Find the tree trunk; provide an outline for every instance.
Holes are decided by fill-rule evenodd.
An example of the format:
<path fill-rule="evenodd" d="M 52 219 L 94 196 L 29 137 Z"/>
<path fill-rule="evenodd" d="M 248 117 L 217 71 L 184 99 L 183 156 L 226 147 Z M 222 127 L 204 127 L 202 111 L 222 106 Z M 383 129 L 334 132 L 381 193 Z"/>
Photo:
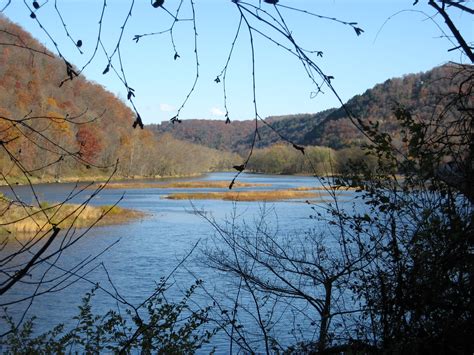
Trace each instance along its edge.
<path fill-rule="evenodd" d="M 328 330 L 330 318 L 331 301 L 332 287 L 332 280 L 328 280 L 324 285 L 325 291 L 325 299 L 323 309 L 321 313 L 321 320 L 319 336 L 319 345 L 318 343 L 319 352 L 323 352 L 327 347 L 328 335 Z"/>

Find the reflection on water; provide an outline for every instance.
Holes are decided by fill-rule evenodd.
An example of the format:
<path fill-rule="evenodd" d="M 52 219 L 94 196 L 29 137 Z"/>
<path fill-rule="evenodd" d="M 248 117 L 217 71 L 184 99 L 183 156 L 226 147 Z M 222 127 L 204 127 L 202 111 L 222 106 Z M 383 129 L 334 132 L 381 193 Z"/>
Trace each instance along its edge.
<path fill-rule="evenodd" d="M 144 211 L 148 213 L 148 217 L 125 225 L 97 227 L 93 229 L 71 249 L 64 252 L 57 266 L 66 268 L 79 263 L 85 258 L 92 257 L 118 241 L 111 249 L 80 272 L 91 270 L 87 277 L 91 281 L 100 283 L 104 287 L 111 289 L 103 267 L 93 268 L 102 263 L 106 267 L 118 291 L 131 303 L 139 303 L 152 292 L 158 280 L 170 272 L 199 240 L 201 244 L 213 233 L 213 229 L 203 218 L 196 215 L 192 209 L 204 210 L 218 220 L 222 220 L 231 215 L 234 208 L 241 217 L 249 221 L 258 216 L 264 204 L 255 202 L 240 202 L 236 204 L 228 201 L 210 200 L 189 201 L 164 199 L 163 196 L 173 192 L 185 192 L 191 189 L 134 189 L 127 191 L 112 189 L 101 192 L 91 203 L 97 205 L 109 205 L 115 203 L 125 193 L 120 206 Z M 41 332 L 61 322 L 72 324 L 72 317 L 77 314 L 77 307 L 83 295 L 92 288 L 92 284 L 72 277 L 70 281 L 77 281 L 64 290 L 36 298 L 28 314 L 37 316 L 36 324 Z M 268 204 L 275 213 L 269 214 L 272 223 L 279 233 L 300 233 L 305 230 L 318 227 L 310 217 L 313 211 L 304 201 L 287 201 Z M 179 299 L 182 291 L 190 286 L 194 280 L 191 272 L 203 279 L 208 290 L 230 289 L 229 280 L 215 277 L 215 272 L 205 267 L 197 261 L 199 252 L 195 252 L 196 257 L 191 257 L 186 264 L 186 268 L 181 268 L 174 276 L 177 285 L 170 290 L 170 298 Z M 241 174 L 240 182 L 271 184 L 271 187 L 259 187 L 256 189 L 281 189 L 320 185 L 317 179 L 309 177 L 277 176 Z M 74 184 L 46 184 L 35 186 L 36 193 L 43 201 L 58 202 L 63 200 L 75 186 Z M 109 297 L 96 297 L 93 304 L 94 312 L 103 313 L 116 305 Z M 17 298 L 31 294 L 31 286 L 27 284 L 18 284 L 2 299 L 3 303 L 10 297 Z M 233 177 L 232 173 L 213 173 L 204 177 L 186 180 L 226 180 L 230 182 Z M 227 347 L 227 341 L 223 335 L 217 335 L 213 342 L 223 353 Z M 30 187 L 17 187 L 16 193 L 26 200 L 32 200 Z M 9 306 L 9 314 L 18 317 L 25 304 Z M 89 196 L 92 190 L 86 190 L 71 202 L 78 202 Z M 202 297 L 197 299 L 204 307 L 206 300 Z M 0 192 L 8 193 L 7 188 L 1 188 Z M 289 332 L 283 326 L 281 332 Z M 282 333 L 291 340 L 290 335 Z M 5 249 L 2 254 L 9 253 Z"/>

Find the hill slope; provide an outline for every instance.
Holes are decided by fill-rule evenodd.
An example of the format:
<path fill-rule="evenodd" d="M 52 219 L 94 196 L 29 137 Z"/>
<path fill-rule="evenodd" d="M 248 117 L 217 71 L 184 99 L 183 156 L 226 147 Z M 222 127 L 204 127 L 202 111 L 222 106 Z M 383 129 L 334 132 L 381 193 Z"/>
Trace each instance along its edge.
<path fill-rule="evenodd" d="M 216 149 L 237 152 L 244 152 L 251 144 L 255 127 L 255 120 L 234 121 L 226 125 L 224 121 L 199 119 L 191 119 L 185 120 L 178 124 L 173 124 L 169 122 L 163 122 L 157 125 L 151 125 L 147 126 L 158 136 L 162 135 L 167 133 L 178 139 L 195 143 Z M 329 114 L 335 110 L 333 109 L 314 114 L 302 114 L 275 116 L 266 117 L 265 121 L 289 140 L 297 142 L 302 142 L 307 134 Z M 257 147 L 265 147 L 273 144 L 281 140 L 279 136 L 269 127 L 262 122 L 258 122 L 258 129 L 261 139 L 257 141 Z"/>
<path fill-rule="evenodd" d="M 105 166 L 113 164 L 118 155 L 118 150 L 128 135 L 134 115 L 132 111 L 114 95 L 99 85 L 89 82 L 82 76 L 66 82 L 60 88 L 60 84 L 66 77 L 66 65 L 64 61 L 55 56 L 35 40 L 32 36 L 17 25 L 9 21 L 4 17 L 0 17 L 0 93 L 0 107 L 4 117 L 17 120 L 22 117 L 43 117 L 28 123 L 40 131 L 44 131 L 47 137 L 57 143 L 69 147 L 71 151 L 80 150 L 84 158 L 94 164 Z M 39 149 L 33 142 L 25 140 L 22 144 L 25 153 L 32 157 L 36 156 L 47 161 L 54 158 L 54 153 Z M 24 133 L 33 139 L 38 138 L 41 146 L 47 143 L 26 131 Z M 12 129 L 10 134 L 16 134 Z"/>
<path fill-rule="evenodd" d="M 455 91 L 457 87 L 457 82 L 452 80 L 452 72 L 457 70 L 456 66 L 447 64 L 433 69 L 424 73 L 409 74 L 399 78 L 388 79 L 383 83 L 377 85 L 360 95 L 355 96 L 346 103 L 346 107 L 355 115 L 363 120 L 369 120 L 380 123 L 380 128 L 390 133 L 396 134 L 397 127 L 393 114 L 394 107 L 399 104 L 409 108 L 414 115 L 420 118 L 427 118 L 432 115 L 440 98 L 449 92 Z M 313 114 L 301 114 L 269 117 L 265 120 L 284 137 L 297 144 L 327 146 L 336 149 L 360 144 L 364 137 L 349 120 L 344 108 L 328 110 Z M 180 124 L 172 125 L 167 122 L 150 127 L 157 134 L 170 133 L 175 137 L 214 148 L 235 151 L 243 151 L 251 145 L 255 124 L 254 120 L 235 122 L 226 126 L 223 121 L 207 120 L 186 120 Z M 258 122 L 261 140 L 257 141 L 257 147 L 263 148 L 282 140 L 279 136 L 263 123 Z"/>
<path fill-rule="evenodd" d="M 447 64 L 423 73 L 409 74 L 399 78 L 388 79 L 384 83 L 379 84 L 360 95 L 356 95 L 346 103 L 346 107 L 357 117 L 365 121 L 378 122 L 380 129 L 396 136 L 398 127 L 392 110 L 398 105 L 408 108 L 414 117 L 425 120 L 429 119 L 438 108 L 437 104 L 449 93 L 457 92 L 461 76 L 455 74 L 459 69 L 457 65 Z M 305 135 L 302 144 L 311 145 L 322 145 L 337 148 L 354 145 L 358 145 L 363 138 L 361 134 L 348 119 L 346 112 L 342 107 L 331 113 L 318 125 Z"/>
<path fill-rule="evenodd" d="M 133 129 L 132 124 L 135 118 L 133 111 L 119 99 L 100 85 L 88 81 L 81 75 L 61 84 L 67 76 L 66 62 L 51 53 L 19 26 L 11 22 L 0 14 L 0 139 L 5 149 L 0 149 L 0 173 L 12 177 L 25 176 L 26 172 L 32 172 L 32 177 L 41 180 L 69 176 L 74 177 L 102 175 L 104 170 L 91 171 L 90 166 L 111 167 L 119 160 L 118 174 L 123 176 L 188 175 L 220 167 L 224 160 L 232 158 L 218 151 L 177 140 L 165 134 L 158 139 L 148 130 Z M 226 168 L 232 167 L 232 162 L 226 161 Z"/>
<path fill-rule="evenodd" d="M 163 122 L 157 125 L 153 124 L 146 127 L 159 136 L 166 134 L 171 134 L 174 138 L 202 145 L 211 148 L 230 151 L 238 151 L 240 147 L 239 142 L 248 138 L 254 130 L 255 122 L 251 120 L 243 121 L 234 121 L 229 124 L 225 124 L 225 121 L 200 119 L 192 119 L 190 120 L 184 120 L 180 123 L 173 124 L 169 122 Z"/>

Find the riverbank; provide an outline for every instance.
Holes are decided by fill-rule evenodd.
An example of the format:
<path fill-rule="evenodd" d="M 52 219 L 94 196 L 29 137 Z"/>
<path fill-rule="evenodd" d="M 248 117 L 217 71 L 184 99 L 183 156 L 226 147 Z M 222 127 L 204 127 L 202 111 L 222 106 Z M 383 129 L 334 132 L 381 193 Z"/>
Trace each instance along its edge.
<path fill-rule="evenodd" d="M 209 173 L 205 173 L 186 175 L 164 176 L 115 176 L 110 177 L 110 175 L 82 176 L 69 176 L 57 178 L 50 176 L 42 178 L 30 177 L 30 182 L 25 178 L 18 177 L 9 179 L 8 185 L 4 179 L 0 180 L 0 186 L 15 185 L 22 186 L 31 184 L 35 185 L 40 184 L 69 183 L 104 183 L 108 181 L 116 182 L 135 180 L 148 180 L 165 181 L 173 179 L 181 179 L 201 177 Z"/>

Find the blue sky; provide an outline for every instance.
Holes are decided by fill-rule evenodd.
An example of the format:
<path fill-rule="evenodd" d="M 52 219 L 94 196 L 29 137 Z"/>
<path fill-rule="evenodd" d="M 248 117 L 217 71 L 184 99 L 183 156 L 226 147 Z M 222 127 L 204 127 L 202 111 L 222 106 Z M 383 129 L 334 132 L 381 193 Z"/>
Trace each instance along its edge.
<path fill-rule="evenodd" d="M 297 42 L 307 49 L 324 51 L 323 57 L 312 56 L 326 74 L 334 76 L 333 84 L 343 101 L 389 78 L 415 72 L 425 71 L 449 61 L 466 61 L 457 51 L 447 52 L 453 46 L 438 28 L 444 28 L 441 18 L 427 18 L 434 13 L 424 0 L 416 6 L 412 6 L 413 0 L 356 1 L 344 0 L 280 0 L 280 4 L 292 6 L 322 15 L 357 23 L 365 32 L 359 37 L 350 26 L 281 8 L 280 11 Z M 136 92 L 135 104 L 146 124 L 168 120 L 174 116 L 191 88 L 195 78 L 194 31 L 191 21 L 179 21 L 175 27 L 175 42 L 180 58 L 174 60 L 174 51 L 168 34 L 141 38 L 138 44 L 132 40 L 133 35 L 167 30 L 172 19 L 162 8 L 153 8 L 148 0 L 137 0 L 123 36 L 121 52 L 128 83 Z M 222 83 L 216 84 L 214 80 L 224 67 L 239 20 L 238 8 L 229 0 L 195 0 L 196 22 L 198 36 L 199 78 L 195 91 L 180 114 L 181 119 L 200 118 L 224 119 Z M 283 114 L 315 112 L 339 105 L 335 97 L 329 90 L 311 99 L 315 88 L 296 59 L 256 33 L 254 37 L 255 53 L 256 87 L 258 110 L 261 117 Z M 54 7 L 55 0 L 41 0 L 43 5 L 36 14 L 38 19 L 56 41 L 63 55 L 77 67 L 82 67 L 93 52 L 97 38 L 98 24 L 103 0 L 56 0 L 73 39 L 82 39 L 84 55 L 80 54 L 67 37 Z M 250 119 L 254 117 L 252 86 L 252 63 L 248 31 L 243 27 L 229 65 L 227 77 L 227 94 L 230 119 Z M 120 33 L 120 28 L 130 8 L 131 0 L 108 0 L 102 28 L 102 38 L 108 52 L 112 52 Z M 37 22 L 29 17 L 30 12 L 22 0 L 14 0 L 3 14 L 22 26 L 54 52 L 54 47 Z M 99 83 L 125 100 L 127 93 L 122 84 L 112 72 L 101 75 L 108 61 L 101 50 L 84 74 L 87 78 Z M 474 26 L 467 15 L 451 10 L 453 19 L 471 43 L 474 39 Z M 191 14 L 190 0 L 184 0 L 181 18 L 189 18 Z M 165 7 L 174 13 L 179 0 L 165 0 Z M 262 2 L 262 8 L 272 11 L 273 7 Z M 0 0 L 0 9 L 8 1 Z M 258 6 L 258 1 L 246 0 Z"/>

